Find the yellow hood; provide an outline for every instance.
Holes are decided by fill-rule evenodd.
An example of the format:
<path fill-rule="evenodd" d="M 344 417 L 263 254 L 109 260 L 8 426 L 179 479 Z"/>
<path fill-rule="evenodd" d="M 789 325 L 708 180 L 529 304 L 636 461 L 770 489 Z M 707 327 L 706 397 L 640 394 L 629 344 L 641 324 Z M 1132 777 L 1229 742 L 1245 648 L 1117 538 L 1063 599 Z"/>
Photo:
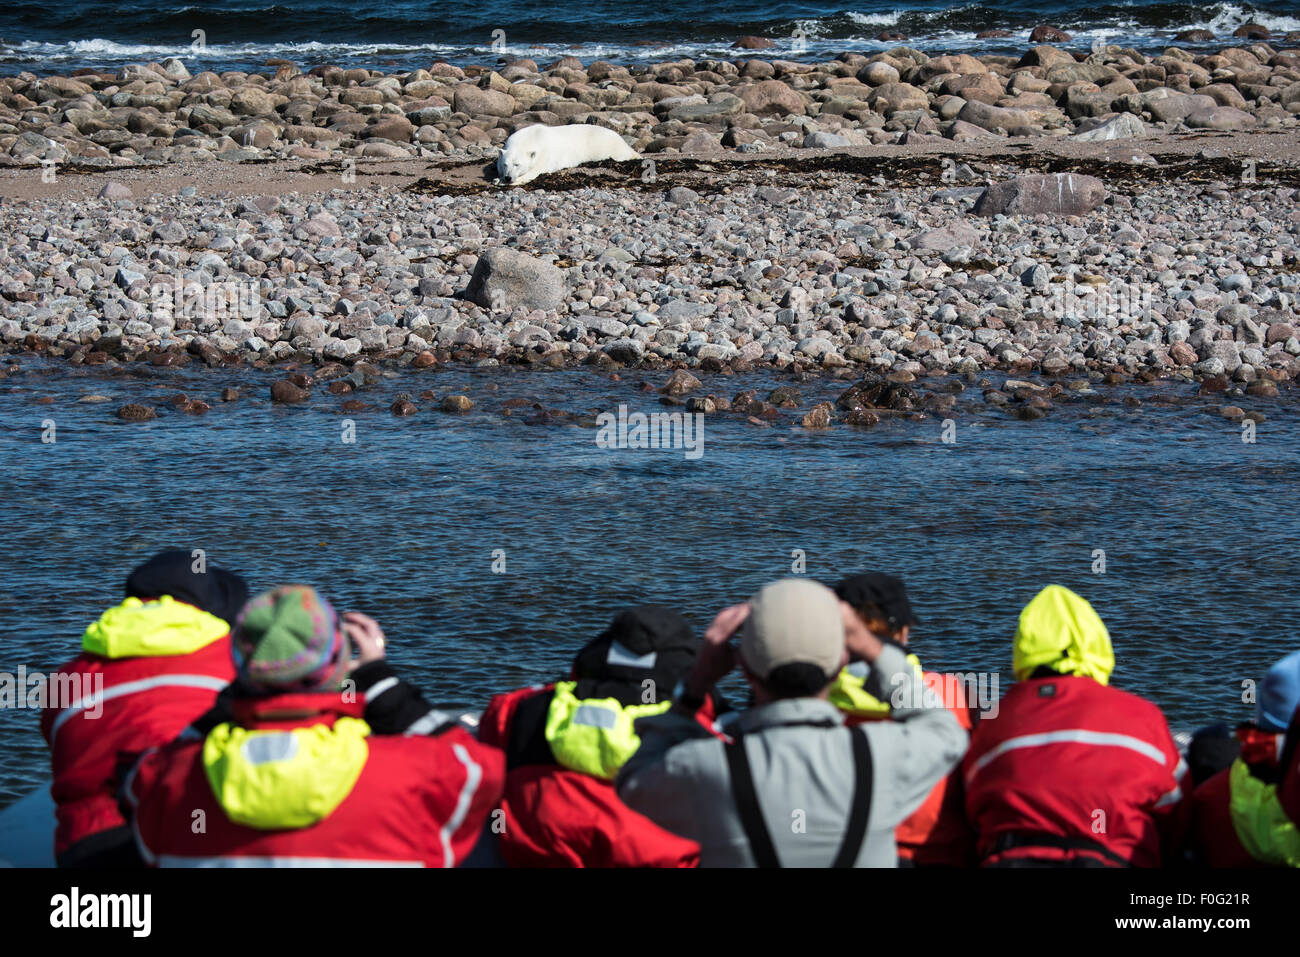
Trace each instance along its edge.
<path fill-rule="evenodd" d="M 332 728 L 320 725 L 283 731 L 245 729 L 229 723 L 214 728 L 204 742 L 202 758 L 212 792 L 232 822 L 263 830 L 296 829 L 310 826 L 330 815 L 351 792 L 367 763 L 369 726 L 360 719 L 340 717 Z"/>
<path fill-rule="evenodd" d="M 641 705 L 623 705 L 616 698 L 596 699 L 578 699 L 575 694 L 576 682 L 556 683 L 544 732 L 557 763 L 567 768 L 605 780 L 612 780 L 639 747 L 641 741 L 633 728 L 638 718 L 662 714 L 672 705 L 670 701 Z"/>
<path fill-rule="evenodd" d="M 867 669 L 850 664 L 843 667 L 831 685 L 828 700 L 842 712 L 851 716 L 873 719 L 882 719 L 890 717 L 892 710 L 890 702 L 881 700 L 866 689 L 867 679 Z M 923 678 L 922 666 L 917 655 L 908 653 L 906 657 L 919 678 Z M 858 666 L 866 664 L 859 661 Z"/>
<path fill-rule="evenodd" d="M 1089 677 L 1104 685 L 1108 683 L 1115 662 L 1112 646 L 1104 623 L 1086 600 L 1068 589 L 1058 585 L 1048 585 L 1021 612 L 1018 629 L 1013 641 L 1013 670 L 1017 680 L 1026 680 L 1038 667 L 1046 666 L 1062 674 Z"/>
<path fill-rule="evenodd" d="M 148 656 L 177 656 L 193 653 L 229 633 L 229 626 L 225 621 L 195 607 L 175 600 L 168 595 L 146 603 L 132 596 L 104 612 L 101 617 L 87 628 L 82 638 L 82 646 L 85 651 L 113 659 Z"/>

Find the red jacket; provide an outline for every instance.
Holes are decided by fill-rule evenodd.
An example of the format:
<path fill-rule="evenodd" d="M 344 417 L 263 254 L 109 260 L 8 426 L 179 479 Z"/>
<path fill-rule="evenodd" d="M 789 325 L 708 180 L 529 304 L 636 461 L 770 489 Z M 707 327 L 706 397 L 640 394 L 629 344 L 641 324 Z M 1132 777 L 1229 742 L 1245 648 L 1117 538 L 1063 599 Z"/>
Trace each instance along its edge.
<path fill-rule="evenodd" d="M 480 719 L 479 739 L 507 751 L 510 761 L 501 806 L 504 816 L 500 847 L 505 860 L 511 867 L 692 867 L 698 865 L 699 845 L 667 831 L 625 805 L 616 795 L 612 782 L 560 766 L 548 753 L 539 752 L 521 764 L 516 757 L 524 747 L 544 745 L 533 715 L 517 722 L 521 706 L 530 711 L 544 706 L 554 686 L 524 688 L 493 697 Z M 544 722 L 546 710 L 540 710 Z"/>
<path fill-rule="evenodd" d="M 1099 851 L 1052 847 L 1051 838 L 1094 843 L 1135 866 L 1159 867 L 1178 830 L 1183 805 L 1181 785 L 1187 770 L 1158 707 L 1145 699 L 1084 677 L 1059 677 L 1019 681 L 1001 701 L 998 716 L 980 721 L 963 762 L 967 815 L 977 834 L 977 850 L 986 865 L 1020 857 L 1064 862 L 1082 859 L 1109 864 L 1118 863 Z M 999 851 L 1015 837 L 1030 844 Z M 1033 841 L 1044 834 L 1050 840 L 1034 845 Z"/>
<path fill-rule="evenodd" d="M 217 695 L 234 677 L 228 633 L 187 654 L 115 657 L 86 652 L 57 670 L 50 683 L 53 688 L 66 679 L 86 692 L 76 700 L 49 701 L 41 717 L 41 731 L 51 750 L 53 775 L 52 794 L 56 807 L 55 851 L 58 856 L 83 839 L 126 824 L 119 809 L 114 785 L 119 758 L 172 740 L 192 721 L 213 705 Z M 94 694 L 102 679 L 102 695 Z"/>
<path fill-rule="evenodd" d="M 319 818 L 311 824 L 278 827 L 264 819 L 251 826 L 230 819 L 235 809 L 216 795 L 213 764 L 204 760 L 205 741 L 178 741 L 146 753 L 124 783 L 124 796 L 134 809 L 136 840 L 142 857 L 150 866 L 322 866 L 355 864 L 453 867 L 473 850 L 501 793 L 505 766 L 501 751 L 480 744 L 460 726 L 450 725 L 433 736 L 368 735 L 354 781 L 328 752 L 293 778 L 312 794 L 293 811 L 310 805 Z M 342 703 L 339 695 L 301 694 L 232 702 L 235 723 L 215 728 L 206 741 L 228 728 L 289 733 L 267 736 L 271 744 L 302 729 L 339 729 L 341 720 L 361 717 L 365 703 Z M 249 800 L 281 804 L 291 789 L 281 785 L 277 796 L 272 788 L 249 787 Z M 285 753 L 268 746 L 269 755 L 250 765 L 254 771 L 274 765 Z M 276 717 L 312 711 L 311 717 Z M 337 785 L 331 798 L 322 797 Z"/>
<path fill-rule="evenodd" d="M 974 855 L 974 835 L 966 819 L 962 781 L 957 769 L 937 783 L 920 807 L 896 828 L 895 836 L 899 857 L 921 867 L 971 867 Z M 963 728 L 969 732 L 972 727 L 969 707 L 961 681 L 957 676 L 926 671 L 922 673 L 926 685 L 934 691 Z M 846 725 L 855 725 L 871 719 L 850 715 L 846 715 Z"/>
<path fill-rule="evenodd" d="M 1190 798 L 1188 830 L 1186 838 L 1186 846 L 1195 853 L 1197 863 L 1213 868 L 1255 868 L 1267 866 L 1250 855 L 1237 836 L 1230 812 L 1231 789 L 1230 778 L 1231 767 L 1212 776 L 1197 787 Z"/>

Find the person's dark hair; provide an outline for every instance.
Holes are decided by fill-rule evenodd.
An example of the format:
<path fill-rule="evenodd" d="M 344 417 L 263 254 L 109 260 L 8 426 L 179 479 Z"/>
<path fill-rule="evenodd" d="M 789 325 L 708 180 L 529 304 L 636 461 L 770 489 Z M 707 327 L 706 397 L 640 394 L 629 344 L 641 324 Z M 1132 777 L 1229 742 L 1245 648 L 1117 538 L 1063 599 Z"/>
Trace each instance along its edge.
<path fill-rule="evenodd" d="M 774 698 L 783 699 L 815 696 L 834 680 L 834 676 L 829 677 L 815 664 L 800 662 L 783 665 L 774 669 L 762 683 L 765 688 Z"/>
<path fill-rule="evenodd" d="M 902 624 L 897 626 L 891 625 L 885 612 L 880 605 L 872 602 L 852 606 L 856 614 L 866 627 L 874 634 L 880 637 L 896 637 L 902 629 Z"/>

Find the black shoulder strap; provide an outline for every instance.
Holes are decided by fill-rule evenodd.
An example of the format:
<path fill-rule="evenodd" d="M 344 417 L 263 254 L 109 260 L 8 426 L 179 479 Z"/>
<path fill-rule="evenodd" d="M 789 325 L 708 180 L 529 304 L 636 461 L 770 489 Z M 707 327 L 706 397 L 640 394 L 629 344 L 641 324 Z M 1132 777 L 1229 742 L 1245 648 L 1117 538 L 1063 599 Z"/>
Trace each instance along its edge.
<path fill-rule="evenodd" d="M 739 817 L 758 867 L 781 867 L 758 802 L 753 776 L 743 737 L 738 737 L 724 747 L 730 774 L 733 796 Z M 854 868 L 866 836 L 873 794 L 873 766 L 868 739 L 864 729 L 850 728 L 855 782 L 852 807 L 842 843 L 832 866 L 836 868 Z"/>
<path fill-rule="evenodd" d="M 855 784 L 852 808 L 842 843 L 832 868 L 854 868 L 867 833 L 873 790 L 873 765 L 870 747 L 864 728 L 849 728 L 852 744 L 855 773 Z"/>
<path fill-rule="evenodd" d="M 761 868 L 777 868 L 781 866 L 758 802 L 752 772 L 743 737 L 739 737 L 724 746 L 729 770 L 733 795 L 740 821 L 747 837 L 757 866 Z"/>

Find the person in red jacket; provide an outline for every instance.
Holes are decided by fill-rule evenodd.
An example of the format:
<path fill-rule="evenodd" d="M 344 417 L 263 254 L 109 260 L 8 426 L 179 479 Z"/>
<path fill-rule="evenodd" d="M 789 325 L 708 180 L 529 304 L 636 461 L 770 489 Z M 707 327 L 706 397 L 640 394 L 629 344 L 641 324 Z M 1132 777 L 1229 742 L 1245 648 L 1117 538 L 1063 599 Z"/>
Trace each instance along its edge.
<path fill-rule="evenodd" d="M 1199 785 L 1192 794 L 1185 848 L 1190 862 L 1216 868 L 1256 868 L 1282 865 L 1279 855 L 1289 851 L 1300 859 L 1300 842 L 1279 803 L 1277 793 L 1281 770 L 1280 757 L 1288 721 L 1300 704 L 1300 652 L 1294 652 L 1272 666 L 1261 681 L 1256 707 L 1256 721 L 1239 726 L 1236 733 L 1241 745 L 1240 756 L 1228 767 Z"/>
<path fill-rule="evenodd" d="M 341 622 L 330 605 L 308 586 L 285 586 L 251 600 L 237 618 L 232 645 L 238 674 L 227 703 L 232 719 L 145 753 L 122 784 L 140 855 L 149 866 L 457 866 L 469 856 L 502 792 L 505 757 L 496 749 L 478 743 L 457 721 L 430 722 L 430 733 L 376 734 L 366 720 L 366 697 L 349 677 L 358 663 L 352 659 L 352 642 L 362 645 L 361 667 L 383 652 L 382 632 L 365 616 L 349 615 Z M 372 684 L 368 694 L 382 696 L 387 689 Z"/>
<path fill-rule="evenodd" d="M 1187 769 L 1159 708 L 1143 698 L 1108 686 L 1115 661 L 1107 629 L 1089 603 L 1066 588 L 1050 584 L 1022 610 L 1013 648 L 1013 669 L 1017 682 L 1001 701 L 996 717 L 986 716 L 977 724 L 962 766 L 968 818 L 977 833 L 977 850 L 984 866 L 1044 867 L 1160 866 L 1176 842 L 1184 804 L 1182 788 Z"/>
<path fill-rule="evenodd" d="M 895 830 L 900 866 L 967 867 L 974 862 L 974 836 L 966 820 L 961 780 L 956 770 L 935 786 L 923 804 Z M 912 626 L 918 623 L 902 580 L 879 572 L 852 576 L 833 586 L 838 597 L 851 606 L 868 630 L 882 641 L 907 650 Z M 846 714 L 846 725 L 889 719 L 891 689 L 870 687 L 867 663 L 850 648 L 850 660 L 831 687 L 829 701 Z M 923 671 L 923 679 L 968 733 L 972 727 L 971 713 L 961 680 L 957 676 Z M 920 671 L 920 660 L 909 652 L 909 662 Z"/>
<path fill-rule="evenodd" d="M 479 723 L 479 739 L 505 750 L 508 770 L 501 808 L 504 818 L 499 838 L 501 855 L 510 867 L 689 867 L 698 864 L 699 845 L 664 830 L 621 802 L 611 781 L 640 744 L 632 725 L 637 718 L 664 712 L 671 706 L 671 693 L 693 663 L 699 644 L 686 620 L 666 607 L 642 606 L 620 612 L 607 629 L 577 652 L 570 679 L 493 696 Z M 700 721 L 710 727 L 719 705 L 709 697 L 698 710 Z"/>
<path fill-rule="evenodd" d="M 230 661 L 229 624 L 248 595 L 247 586 L 239 575 L 208 565 L 201 553 L 179 550 L 160 553 L 133 570 L 126 580 L 126 600 L 104 612 L 82 635 L 83 654 L 58 669 L 50 679 L 50 688 L 70 690 L 70 694 L 51 695 L 42 713 L 41 730 L 52 754 L 52 795 L 56 805 L 55 855 L 61 867 L 117 867 L 139 865 L 129 829 L 119 809 L 116 782 L 121 757 L 169 741 L 209 707 L 235 674 Z"/>

